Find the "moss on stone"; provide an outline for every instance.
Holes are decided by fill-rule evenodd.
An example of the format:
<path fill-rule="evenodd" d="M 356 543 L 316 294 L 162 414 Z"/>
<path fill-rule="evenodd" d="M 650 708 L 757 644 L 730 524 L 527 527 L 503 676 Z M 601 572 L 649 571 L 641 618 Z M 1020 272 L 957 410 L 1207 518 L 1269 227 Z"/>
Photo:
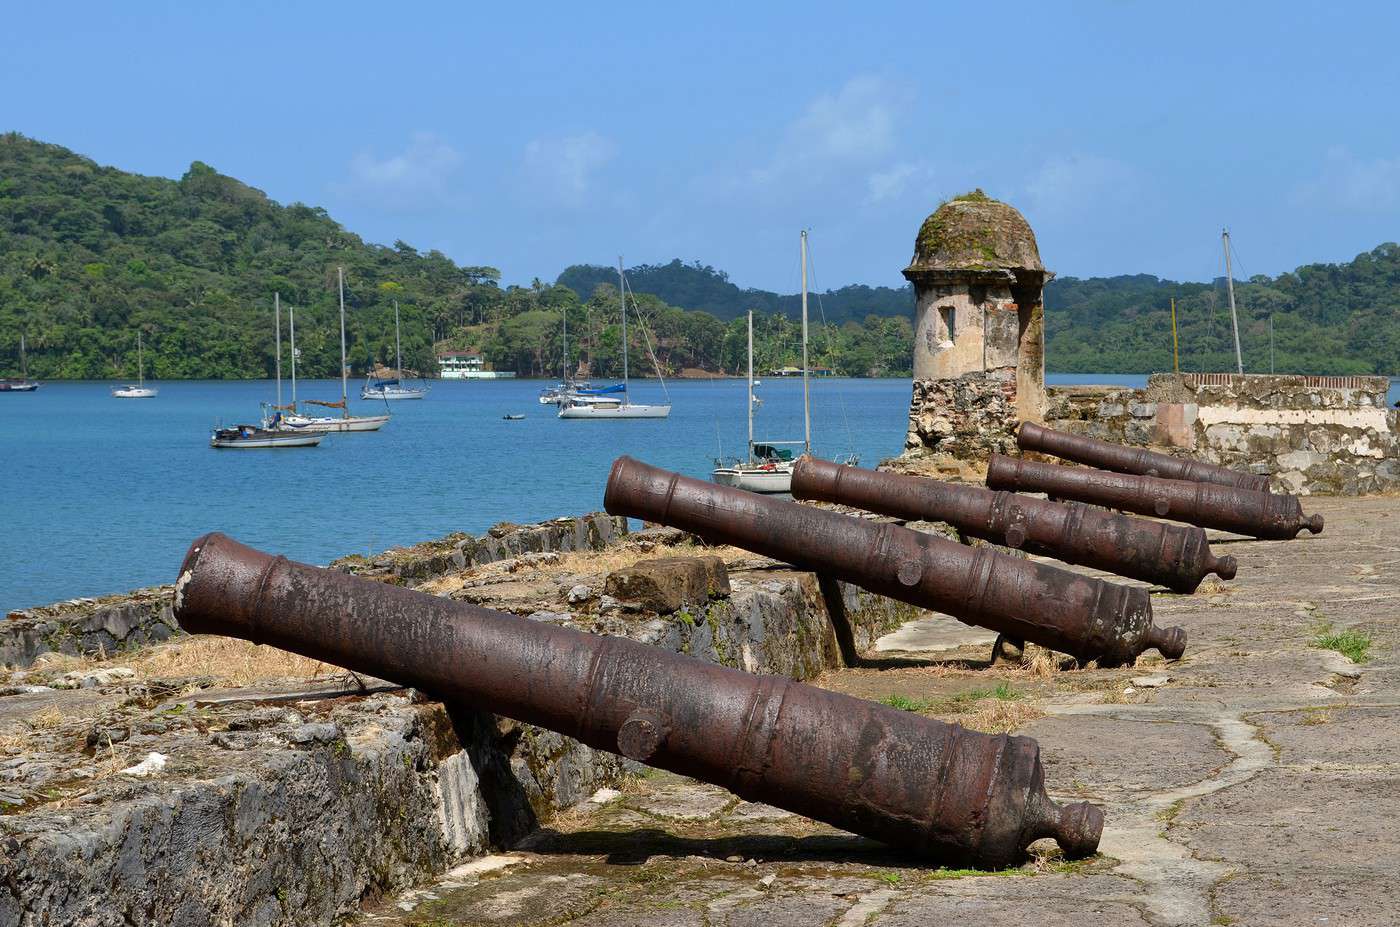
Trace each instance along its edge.
<path fill-rule="evenodd" d="M 980 188 L 944 201 L 923 223 L 916 238 L 915 256 L 905 275 L 926 272 L 1024 270 L 1043 272 L 1034 233 L 1016 208 L 987 196 Z"/>

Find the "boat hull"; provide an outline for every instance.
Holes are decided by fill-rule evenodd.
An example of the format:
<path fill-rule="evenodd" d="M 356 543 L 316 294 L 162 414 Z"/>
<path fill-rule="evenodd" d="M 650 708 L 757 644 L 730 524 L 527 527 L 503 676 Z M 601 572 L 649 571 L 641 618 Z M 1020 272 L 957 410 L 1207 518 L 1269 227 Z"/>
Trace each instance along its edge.
<path fill-rule="evenodd" d="M 0 383 L 0 393 L 4 393 L 13 392 L 17 393 L 22 392 L 26 393 L 37 391 L 39 384 L 36 382 L 25 382 L 20 382 Z"/>
<path fill-rule="evenodd" d="M 287 428 L 303 433 L 337 433 L 377 431 L 389 421 L 390 415 L 328 419 L 284 419 L 284 423 Z"/>
<path fill-rule="evenodd" d="M 670 405 L 617 404 L 593 402 L 560 407 L 558 414 L 559 419 L 590 419 L 594 420 L 627 419 L 663 419 L 668 417 L 671 409 Z"/>
<path fill-rule="evenodd" d="M 791 467 L 777 467 L 771 470 L 742 467 L 719 467 L 712 472 L 712 480 L 718 484 L 757 493 L 789 493 L 791 486 Z"/>
<path fill-rule="evenodd" d="M 369 389 L 362 389 L 360 395 L 362 400 L 380 400 L 393 401 L 423 399 L 429 390 L 412 388 L 396 387 L 381 390 Z"/>
<path fill-rule="evenodd" d="M 158 390 L 154 388 L 138 387 L 120 387 L 112 389 L 111 394 L 114 398 L 133 399 L 152 398 L 156 397 Z"/>
<path fill-rule="evenodd" d="M 256 433 L 248 437 L 238 436 L 221 436 L 216 433 L 211 436 L 210 447 L 222 449 L 260 449 L 302 447 L 313 447 L 319 445 L 324 437 L 324 433 Z"/>

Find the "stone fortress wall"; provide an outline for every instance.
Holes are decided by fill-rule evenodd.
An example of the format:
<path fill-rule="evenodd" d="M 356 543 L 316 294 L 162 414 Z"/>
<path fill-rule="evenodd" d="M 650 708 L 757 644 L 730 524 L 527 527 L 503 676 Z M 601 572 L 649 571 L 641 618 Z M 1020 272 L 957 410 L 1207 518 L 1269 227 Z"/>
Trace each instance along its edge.
<path fill-rule="evenodd" d="M 1182 373 L 1152 375 L 1144 389 L 1110 386 L 1050 386 L 1042 423 L 1054 429 L 1183 456 L 1270 476 L 1274 491 L 1302 494 L 1357 495 L 1400 492 L 1400 410 L 1386 408 L 1387 377 L 1326 377 Z M 1014 429 L 1018 420 L 1010 383 L 972 373 L 958 378 L 914 381 L 904 458 L 895 467 L 975 480 L 981 478 L 988 453 L 1015 453 Z"/>
<path fill-rule="evenodd" d="M 886 464 L 895 470 L 980 481 L 989 453 L 1015 454 L 1016 423 L 1026 419 L 1060 430 L 1181 455 L 1270 476 L 1274 491 L 1354 495 L 1400 491 L 1400 412 L 1386 407 L 1386 377 L 1351 376 L 1333 377 L 1190 373 L 1153 375 L 1144 389 L 1103 386 L 1045 387 L 1042 285 L 1052 275 L 1042 265 L 1033 231 L 1016 209 L 976 191 L 945 201 L 920 227 L 911 264 L 903 273 L 914 285 L 916 295 L 914 378 L 904 456 Z"/>

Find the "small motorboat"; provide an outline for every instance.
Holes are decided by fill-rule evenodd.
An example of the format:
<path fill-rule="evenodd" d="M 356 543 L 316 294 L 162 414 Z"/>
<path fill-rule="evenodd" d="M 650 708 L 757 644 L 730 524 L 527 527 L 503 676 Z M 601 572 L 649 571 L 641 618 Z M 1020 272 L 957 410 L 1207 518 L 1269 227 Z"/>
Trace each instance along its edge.
<path fill-rule="evenodd" d="M 293 431 L 278 429 L 267 429 L 254 425 L 243 424 L 224 428 L 217 428 L 211 433 L 210 446 L 214 448 L 276 448 L 317 446 L 326 437 L 324 432 Z"/>
<path fill-rule="evenodd" d="M 508 421 L 517 421 L 526 419 L 524 414 L 505 414 L 502 418 Z"/>

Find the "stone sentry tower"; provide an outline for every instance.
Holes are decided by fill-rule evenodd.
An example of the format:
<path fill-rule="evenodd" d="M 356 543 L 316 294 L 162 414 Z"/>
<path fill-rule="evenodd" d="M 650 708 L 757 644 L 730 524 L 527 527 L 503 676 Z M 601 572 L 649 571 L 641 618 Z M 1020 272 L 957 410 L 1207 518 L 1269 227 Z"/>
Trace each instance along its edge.
<path fill-rule="evenodd" d="M 977 190 L 948 200 L 923 222 L 918 234 L 913 261 L 903 272 L 915 289 L 914 387 L 905 456 L 930 454 L 980 462 L 990 450 L 1008 450 L 1014 443 L 1012 432 L 1017 419 L 1043 420 L 1045 408 L 1043 305 L 1043 285 L 1051 275 L 1043 268 L 1032 229 L 1016 209 Z"/>

